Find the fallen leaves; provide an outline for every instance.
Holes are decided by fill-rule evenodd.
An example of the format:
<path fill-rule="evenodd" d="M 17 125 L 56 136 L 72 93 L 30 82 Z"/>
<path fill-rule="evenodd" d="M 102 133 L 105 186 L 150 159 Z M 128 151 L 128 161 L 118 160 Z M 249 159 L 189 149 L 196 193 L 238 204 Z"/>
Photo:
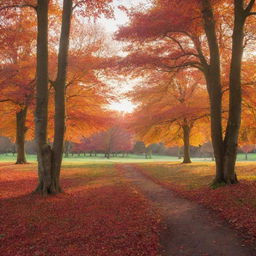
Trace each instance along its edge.
<path fill-rule="evenodd" d="M 76 168 L 64 172 L 63 188 L 67 192 L 53 197 L 44 197 L 28 194 L 35 188 L 37 180 L 35 172 L 30 171 L 22 172 L 8 166 L 0 169 L 1 176 L 4 187 L 1 203 L 1 211 L 0 220 L 1 224 L 0 249 L 1 255 L 70 255 L 109 255 L 113 256 L 138 255 L 153 256 L 157 255 L 158 245 L 158 229 L 159 219 L 157 214 L 153 212 L 145 198 L 127 183 L 123 182 L 113 168 L 106 168 L 105 172 L 112 175 L 105 175 L 105 179 L 95 176 L 91 185 L 90 169 Z"/>

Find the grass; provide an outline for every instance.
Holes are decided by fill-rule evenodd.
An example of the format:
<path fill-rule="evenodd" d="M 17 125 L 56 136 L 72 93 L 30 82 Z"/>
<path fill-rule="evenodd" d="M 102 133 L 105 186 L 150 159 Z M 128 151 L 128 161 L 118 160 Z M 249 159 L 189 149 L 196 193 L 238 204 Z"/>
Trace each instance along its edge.
<path fill-rule="evenodd" d="M 128 156 L 123 157 L 120 155 L 117 157 L 110 157 L 110 159 L 105 158 L 103 154 L 97 154 L 97 156 L 89 156 L 88 153 L 85 157 L 83 154 L 77 155 L 79 154 L 74 154 L 73 157 L 70 153 L 69 157 L 63 157 L 63 163 L 72 163 L 97 162 L 103 162 L 110 163 L 108 162 L 119 163 L 125 163 L 156 162 L 170 162 L 168 161 L 181 162 L 182 160 L 183 159 L 180 160 L 175 156 L 153 155 L 151 159 L 146 159 L 144 155 L 129 154 Z M 245 154 L 238 154 L 237 159 L 238 162 L 244 162 L 256 161 L 256 153 L 249 153 L 248 156 L 248 160 L 245 160 Z M 16 154 L 8 153 L 10 154 L 0 154 L 0 162 L 11 162 L 11 161 L 15 162 L 16 160 Z M 192 162 L 214 162 L 210 159 L 212 158 L 203 157 L 199 158 L 200 157 L 192 157 Z M 36 155 L 27 154 L 27 161 L 30 162 L 36 162 L 37 158 L 36 159 Z"/>
<path fill-rule="evenodd" d="M 205 187 L 210 184 L 214 177 L 215 171 L 215 167 L 214 163 L 210 162 L 193 163 L 188 165 L 181 164 L 177 162 L 170 162 L 168 163 L 158 163 L 148 164 L 144 163 L 140 165 L 146 173 L 155 177 L 161 181 L 172 183 L 183 186 L 185 190 L 186 189 L 195 189 Z M 237 174 L 239 180 L 256 180 L 256 163 L 248 162 L 249 163 L 241 162 L 237 162 Z"/>

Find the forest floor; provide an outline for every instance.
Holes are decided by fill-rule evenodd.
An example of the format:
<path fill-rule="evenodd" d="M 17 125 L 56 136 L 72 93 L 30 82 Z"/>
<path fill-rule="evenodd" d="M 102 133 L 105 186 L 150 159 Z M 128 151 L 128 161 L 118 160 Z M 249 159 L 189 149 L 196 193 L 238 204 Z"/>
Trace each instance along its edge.
<path fill-rule="evenodd" d="M 32 255 L 53 256 L 65 255 L 112 256 L 155 256 L 164 255 L 201 256 L 205 255 L 224 256 L 256 255 L 255 249 L 252 245 L 256 240 L 256 204 L 255 197 L 256 191 L 255 174 L 256 164 L 238 164 L 238 178 L 243 181 L 237 185 L 211 190 L 208 185 L 213 176 L 214 168 L 213 163 L 198 163 L 187 165 L 173 162 L 137 163 L 94 162 L 90 161 L 84 162 L 65 162 L 62 171 L 62 184 L 65 192 L 56 196 L 46 197 L 31 195 L 31 191 L 36 187 L 37 179 L 36 164 L 17 165 L 7 162 L 0 163 L 0 191 L 1 195 L 0 234 L 0 255 L 12 255 L 28 256 Z"/>

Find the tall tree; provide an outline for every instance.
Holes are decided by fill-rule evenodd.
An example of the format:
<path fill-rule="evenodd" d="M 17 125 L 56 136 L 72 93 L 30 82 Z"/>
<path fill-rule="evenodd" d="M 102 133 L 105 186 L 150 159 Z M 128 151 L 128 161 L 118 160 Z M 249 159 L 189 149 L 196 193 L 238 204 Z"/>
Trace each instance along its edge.
<path fill-rule="evenodd" d="M 208 94 L 210 99 L 211 119 L 211 134 L 216 164 L 216 174 L 214 184 L 224 183 L 231 184 L 238 182 L 235 170 L 235 165 L 237 149 L 237 143 L 241 117 L 241 65 L 243 50 L 244 28 L 248 17 L 254 15 L 255 1 L 234 0 L 232 4 L 230 1 L 196 0 L 194 1 L 160 0 L 149 10 L 131 14 L 132 21 L 129 26 L 121 28 L 116 36 L 120 40 L 124 40 L 132 42 L 133 48 L 130 47 L 131 54 L 125 58 L 125 62 L 120 64 L 141 67 L 156 68 L 161 71 L 172 72 L 181 68 L 195 68 L 200 70 L 204 75 L 206 81 Z M 229 106 L 227 126 L 223 129 L 222 116 L 223 110 L 222 103 L 223 85 L 221 79 L 224 77 L 223 70 L 229 70 Z M 228 61 L 223 62 L 223 49 L 228 49 L 223 46 L 224 42 L 232 44 L 231 51 L 225 51 Z M 232 42 L 223 40 L 223 32 L 228 39 L 228 35 L 232 34 Z M 229 68 L 223 66 L 228 63 Z"/>
<path fill-rule="evenodd" d="M 36 33 L 36 29 L 34 28 L 35 20 L 32 18 L 27 18 L 31 15 L 33 15 L 33 11 L 27 9 L 15 15 L 14 9 L 11 9 L 2 16 L 3 22 L 1 22 L 1 35 L 0 39 L 1 43 L 0 53 L 1 63 L 1 70 L 0 74 L 1 78 L 0 86 L 1 90 L 1 102 L 11 102 L 14 106 L 14 114 L 16 117 L 16 137 L 17 159 L 16 163 L 19 164 L 26 163 L 25 150 L 24 151 L 25 140 L 25 136 L 27 129 L 26 124 L 26 120 L 28 108 L 32 106 L 35 86 L 35 61 L 36 57 L 33 50 L 35 45 Z"/>
<path fill-rule="evenodd" d="M 65 130 L 65 118 L 66 110 L 65 105 L 67 68 L 71 21 L 72 17 L 72 13 L 75 8 L 79 8 L 79 13 L 85 14 L 87 12 L 89 13 L 84 15 L 93 14 L 96 18 L 99 14 L 103 13 L 108 15 L 111 9 L 107 5 L 111 0 L 102 1 L 97 5 L 95 7 L 95 1 L 74 1 L 74 6 L 72 0 L 63 0 L 63 7 L 60 37 L 56 79 L 52 83 L 55 92 L 54 97 L 55 113 L 54 120 L 54 139 L 52 148 L 46 143 L 40 143 L 39 152 L 42 164 L 39 167 L 39 183 L 36 191 L 42 194 L 54 194 L 62 191 L 60 184 L 60 174 L 63 152 L 63 146 Z M 40 35 L 39 30 L 39 26 L 43 26 L 46 30 L 42 31 L 41 35 L 47 38 L 47 22 L 44 20 L 47 19 L 47 11 L 44 6 L 43 11 L 39 13 L 41 1 L 38 0 L 38 17 L 43 16 L 43 20 L 38 19 L 38 35 Z M 43 127 L 46 135 L 47 125 Z M 47 74 L 46 78 L 48 79 L 48 69 L 46 65 L 47 70 Z M 44 49 L 48 55 L 48 51 L 45 47 Z M 38 76 L 40 72 L 40 70 L 38 66 Z M 42 49 L 38 51 L 39 55 Z M 44 104 L 48 104 L 46 100 Z M 49 113 L 47 109 L 45 113 Z M 37 40 L 40 40 L 39 36 Z"/>

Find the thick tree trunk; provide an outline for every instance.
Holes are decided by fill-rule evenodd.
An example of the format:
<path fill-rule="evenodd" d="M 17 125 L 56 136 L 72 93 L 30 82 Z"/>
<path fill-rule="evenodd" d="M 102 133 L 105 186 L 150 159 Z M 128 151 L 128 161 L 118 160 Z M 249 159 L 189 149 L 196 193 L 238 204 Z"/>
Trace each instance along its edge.
<path fill-rule="evenodd" d="M 27 111 L 27 106 L 26 106 L 18 112 L 16 114 L 16 139 L 17 157 L 16 164 L 23 164 L 27 163 L 25 153 L 25 136 L 27 129 L 25 125 L 26 121 Z"/>
<path fill-rule="evenodd" d="M 202 15 L 204 23 L 204 28 L 206 35 L 208 43 L 210 55 L 210 62 L 207 64 L 202 61 L 204 68 L 205 79 L 206 77 L 207 88 L 210 100 L 211 122 L 211 136 L 215 159 L 216 165 L 216 174 L 214 179 L 213 184 L 218 183 L 223 183 L 224 181 L 223 163 L 224 149 L 223 145 L 222 124 L 222 93 L 221 82 L 220 59 L 219 48 L 216 34 L 215 23 L 213 12 L 210 0 L 202 0 Z"/>
<path fill-rule="evenodd" d="M 244 10 L 244 5 L 243 0 L 234 0 L 235 12 L 235 16 L 233 33 L 232 38 L 232 55 L 230 69 L 230 82 L 229 87 L 230 91 L 229 104 L 229 114 L 227 126 L 226 131 L 226 135 L 224 141 L 225 148 L 224 163 L 224 177 L 225 183 L 229 184 L 233 184 L 238 182 L 237 177 L 235 171 L 235 167 L 237 152 L 238 138 L 241 120 L 241 104 L 242 100 L 241 87 L 241 66 L 243 51 L 243 41 L 244 35 L 243 33 L 246 16 Z"/>
<path fill-rule="evenodd" d="M 37 100 L 35 117 L 36 127 L 36 137 L 38 152 L 38 164 L 39 184 L 36 191 L 42 194 L 55 194 L 62 191 L 59 182 L 61 162 L 62 162 L 63 144 L 65 128 L 65 91 L 66 73 L 69 37 L 72 9 L 72 0 L 64 0 L 63 5 L 63 9 L 61 33 L 58 60 L 58 71 L 56 81 L 54 82 L 55 96 L 55 120 L 54 137 L 53 150 L 47 143 L 48 95 L 48 1 L 44 1 L 38 0 L 37 11 L 38 23 L 37 54 Z"/>
<path fill-rule="evenodd" d="M 220 183 L 233 184 L 238 182 L 235 171 L 235 167 L 237 151 L 238 138 L 241 119 L 241 102 L 242 98 L 241 91 L 241 66 L 243 50 L 243 38 L 244 26 L 246 18 L 250 15 L 250 12 L 255 4 L 255 1 L 250 1 L 245 9 L 246 4 L 244 0 L 234 0 L 234 26 L 232 38 L 232 52 L 230 69 L 229 94 L 229 114 L 224 141 L 222 137 L 221 114 L 221 102 L 220 63 L 219 50 L 215 28 L 213 12 L 210 0 L 202 0 L 202 10 L 204 25 L 210 52 L 210 64 L 205 69 L 208 90 L 210 98 L 211 108 L 211 117 L 212 139 L 216 164 L 216 176 L 213 184 Z"/>
<path fill-rule="evenodd" d="M 207 85 L 211 88 L 209 91 L 210 102 L 211 118 L 211 134 L 212 144 L 214 152 L 214 156 L 216 165 L 216 172 L 213 184 L 219 183 L 223 183 L 224 181 L 224 173 L 223 169 L 224 151 L 223 141 L 222 128 L 222 95 L 221 91 L 220 80 L 216 79 L 218 71 L 212 70 L 214 71 L 211 71 L 207 78 Z M 217 88 L 216 84 L 220 85 Z"/>
<path fill-rule="evenodd" d="M 38 168 L 38 172 L 39 182 L 35 192 L 46 195 L 58 192 L 59 188 L 54 184 L 56 184 L 55 180 L 56 178 L 52 170 L 52 153 L 50 145 L 47 144 L 47 135 L 48 113 L 48 1 L 37 0 L 37 18 L 38 24 L 37 47 L 37 73 L 36 96 L 35 125 L 35 134 L 37 146 Z"/>
<path fill-rule="evenodd" d="M 183 131 L 183 136 L 184 150 L 184 154 L 183 163 L 191 163 L 190 154 L 190 127 L 187 125 L 185 125 L 182 127 Z"/>
<path fill-rule="evenodd" d="M 55 95 L 55 103 L 54 132 L 53 155 L 53 168 L 54 174 L 56 178 L 55 182 L 56 187 L 60 188 L 59 180 L 60 174 L 60 168 L 61 168 L 64 137 L 65 131 L 65 92 L 66 80 L 67 66 L 68 56 L 69 40 L 70 30 L 72 11 L 72 0 L 64 0 L 63 5 L 62 23 L 60 41 L 59 47 L 58 62 L 58 70 L 57 77 L 54 83 Z"/>

